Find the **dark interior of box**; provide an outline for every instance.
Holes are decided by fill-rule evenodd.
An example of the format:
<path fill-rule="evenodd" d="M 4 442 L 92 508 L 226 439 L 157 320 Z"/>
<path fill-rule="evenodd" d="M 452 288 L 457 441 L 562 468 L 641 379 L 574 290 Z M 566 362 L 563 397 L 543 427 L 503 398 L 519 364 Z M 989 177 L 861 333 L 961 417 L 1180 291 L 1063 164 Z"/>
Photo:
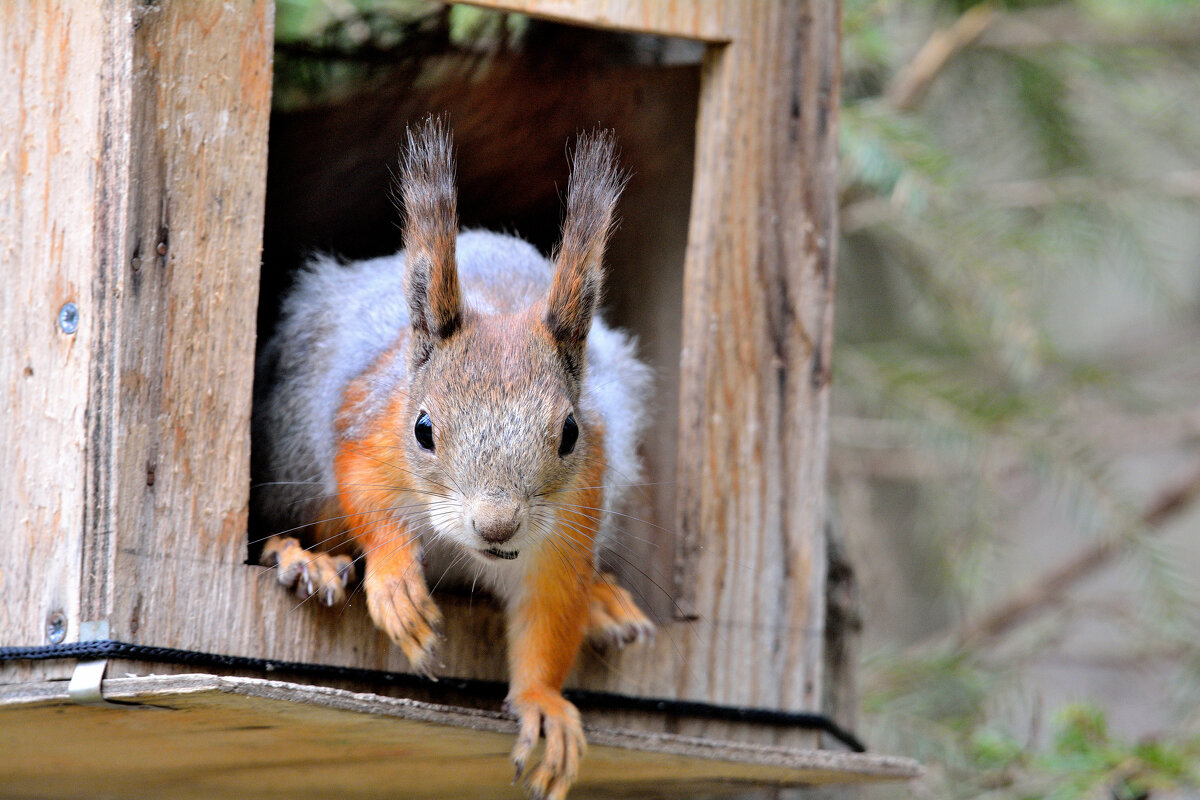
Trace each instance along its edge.
<path fill-rule="evenodd" d="M 459 211 L 463 228 L 484 228 L 518 234 L 549 254 L 557 241 L 568 171 L 567 150 L 577 133 L 598 127 L 614 129 L 620 143 L 622 165 L 632 174 L 619 207 L 620 224 L 610 243 L 604 313 L 609 321 L 638 335 L 641 357 L 655 369 L 656 385 L 642 448 L 646 485 L 634 491 L 618 527 L 626 535 L 604 559 L 659 620 L 672 616 L 675 512 L 674 470 L 676 450 L 682 283 L 691 187 L 702 46 L 690 43 L 534 22 L 520 44 L 481 52 L 417 43 L 403 53 L 353 64 L 358 80 L 316 99 L 296 103 L 294 88 L 279 85 L 354 57 L 341 54 L 276 51 L 276 97 L 293 98 L 271 116 L 263 263 L 258 330 L 260 344 L 271 334 L 280 298 L 306 256 L 318 251 L 354 260 L 393 252 L 401 247 L 399 215 L 392 202 L 392 175 L 406 126 L 432 113 L 445 115 L 454 134 L 458 161 Z M 252 527 L 251 540 L 273 532 Z"/>

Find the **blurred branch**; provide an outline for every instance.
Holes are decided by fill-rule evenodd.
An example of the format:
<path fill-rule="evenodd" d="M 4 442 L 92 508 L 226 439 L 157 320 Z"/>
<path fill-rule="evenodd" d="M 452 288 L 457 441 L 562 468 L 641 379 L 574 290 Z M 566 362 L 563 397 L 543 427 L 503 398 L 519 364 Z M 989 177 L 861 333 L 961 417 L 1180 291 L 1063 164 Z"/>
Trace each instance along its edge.
<path fill-rule="evenodd" d="M 971 7 L 949 27 L 934 32 L 910 62 L 901 69 L 884 93 L 884 102 L 894 110 L 903 112 L 913 110 L 920 102 L 933 82 L 954 56 L 978 40 L 998 16 L 997 12 L 989 3 Z"/>
<path fill-rule="evenodd" d="M 907 481 L 943 481 L 962 475 L 962 466 L 916 449 L 886 450 L 882 449 L 858 450 L 844 448 L 831 455 L 829 466 L 831 478 L 838 480 Z"/>
<path fill-rule="evenodd" d="M 1165 411 L 1157 414 L 1133 416 L 1117 413 L 1108 413 L 1101 409 L 1088 409 L 1089 421 L 1089 442 L 1107 452 L 1122 453 L 1144 453 L 1153 449 L 1182 448 L 1193 447 L 1200 439 L 1200 405 L 1187 408 Z M 1144 352 L 1163 352 L 1167 349 L 1153 340 L 1144 345 Z"/>
<path fill-rule="evenodd" d="M 1099 198 L 1112 199 L 1132 191 L 1147 191 L 1177 199 L 1200 199 L 1200 170 L 1178 170 L 1162 175 L 1123 183 L 1108 182 L 1085 176 L 1069 176 L 1051 179 L 1002 182 L 981 186 L 977 189 L 980 199 L 992 206 L 1008 208 L 1026 208 L 1052 205 L 1056 203 L 1085 201 Z"/>
<path fill-rule="evenodd" d="M 900 210 L 885 198 L 881 197 L 872 197 L 855 201 L 842 208 L 839 213 L 839 222 L 841 233 L 846 236 L 881 224 L 897 221 L 900 217 Z"/>
<path fill-rule="evenodd" d="M 1116 25 L 1091 18 L 1074 5 L 1065 3 L 1058 6 L 1027 9 L 1019 12 L 1006 14 L 987 30 L 978 40 L 979 47 L 1009 51 L 1045 48 L 1064 45 L 1109 48 L 1140 46 L 1189 46 L 1200 42 L 1200 16 L 1193 14 L 1189 18 L 1166 21 L 1157 20 L 1139 25 Z"/>
<path fill-rule="evenodd" d="M 962 464 L 933 454 L 920 444 L 918 430 L 900 421 L 860 417 L 842 413 L 830 417 L 830 434 L 833 445 L 830 466 L 837 474 L 850 478 L 939 480 L 962 473 Z M 1200 439 L 1200 405 L 1165 410 L 1158 413 L 1133 415 L 1091 403 L 1077 413 L 1086 420 L 1086 438 L 1091 445 L 1113 453 L 1143 453 L 1149 450 L 1194 446 Z M 1025 464 L 1021 451 L 1005 447 L 998 441 L 993 444 L 990 460 L 992 474 L 1004 474 Z M 1149 349 L 1166 354 L 1169 359 L 1179 359 L 1171 344 L 1156 338 L 1141 344 L 1140 354 Z M 1194 347 L 1190 338 L 1184 347 Z"/>
<path fill-rule="evenodd" d="M 997 50 L 1017 51 L 1067 45 L 1107 48 L 1142 46 L 1190 46 L 1200 42 L 1200 16 L 1182 21 L 1156 22 L 1138 27 L 1119 27 L 1092 19 L 1071 5 L 1002 13 L 987 2 L 967 10 L 949 26 L 934 32 L 911 60 L 899 70 L 883 94 L 884 103 L 895 112 L 911 112 L 918 106 L 933 83 L 955 56 L 973 46 Z"/>
<path fill-rule="evenodd" d="M 960 647 L 978 647 L 1014 629 L 1062 601 L 1065 594 L 1083 579 L 1095 573 L 1128 547 L 1128 539 L 1116 538 L 1089 546 L 1067 562 L 1044 574 L 1024 589 L 1004 600 L 990 610 L 962 624 L 952 636 Z M 1163 493 L 1142 515 L 1142 523 L 1153 532 L 1161 531 L 1164 525 L 1191 507 L 1200 497 L 1200 472 L 1187 481 Z"/>
<path fill-rule="evenodd" d="M 1179 200 L 1200 200 L 1200 170 L 1177 170 L 1158 176 L 1120 182 L 1083 176 L 1069 176 L 1050 179 L 1006 181 L 965 188 L 954 194 L 964 201 L 971 201 L 970 207 L 977 207 L 981 204 L 995 208 L 1041 208 L 1061 203 L 1075 203 L 1101 200 L 1112 201 L 1134 192 L 1148 192 Z M 881 224 L 898 221 L 903 211 L 887 198 L 872 197 L 851 203 L 841 210 L 840 217 L 842 234 L 850 234 Z M 953 205 L 963 205 L 955 198 Z"/>
<path fill-rule="evenodd" d="M 1174 644 L 1115 651 L 1110 647 L 1097 647 L 1081 652 L 1071 653 L 1043 652 L 1039 654 L 1039 663 L 1060 668 L 1074 667 L 1137 670 L 1142 672 L 1151 661 L 1176 661 L 1187 657 L 1194 648 L 1186 644 Z"/>

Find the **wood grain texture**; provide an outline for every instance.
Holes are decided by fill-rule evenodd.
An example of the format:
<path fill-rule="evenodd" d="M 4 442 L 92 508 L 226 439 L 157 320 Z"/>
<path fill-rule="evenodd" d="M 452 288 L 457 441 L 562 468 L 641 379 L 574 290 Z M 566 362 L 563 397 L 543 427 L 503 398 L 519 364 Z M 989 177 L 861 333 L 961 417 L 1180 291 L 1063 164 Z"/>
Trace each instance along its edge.
<path fill-rule="evenodd" d="M 824 508 L 836 199 L 836 127 L 839 80 L 839 4 L 819 0 L 739 5 L 738 37 L 728 46 L 709 49 L 704 69 L 684 292 L 684 324 L 680 395 L 680 449 L 677 468 L 681 549 L 677 580 L 681 607 L 702 619 L 717 620 L 722 634 L 697 643 L 688 660 L 708 665 L 704 674 L 684 681 L 680 691 L 724 702 L 792 709 L 819 708 L 825 588 Z"/>
<path fill-rule="evenodd" d="M 0 251 L 0 272 L 5 283 L 0 295 L 0 502 L 0 627 L 4 644 L 38 645 L 47 643 L 46 626 L 48 615 L 59 611 L 67 622 L 66 635 L 72 638 L 77 630 L 84 503 L 86 407 L 97 316 L 92 299 L 96 163 L 100 147 L 99 78 L 95 65 L 101 60 L 103 17 L 91 4 L 64 2 L 0 3 Z M 78 331 L 65 335 L 56 324 L 60 307 L 73 301 L 79 310 Z"/>
<path fill-rule="evenodd" d="M 246 584 L 242 571 L 248 490 L 249 420 L 272 50 L 273 3 L 105 2 L 3 4 L 2 72 L 15 78 L 0 89 L 6 115 L 0 171 L 0 237 L 6 276 L 0 368 L 6 388 L 0 511 L 15 535 L 0 537 L 3 645 L 44 644 L 47 613 L 61 609 L 67 620 L 66 641 L 76 640 L 79 621 L 109 619 L 113 635 L 134 641 L 197 642 L 198 609 L 228 608 L 231 616 L 245 616 L 229 586 Z M 59 307 L 69 299 L 79 307 L 79 330 L 69 337 L 54 327 Z"/>
<path fill-rule="evenodd" d="M 186 675 L 182 676 L 106 679 L 105 696 L 145 706 L 89 708 L 68 704 L 62 682 L 0 690 L 0 729 L 22 732 L 0 752 L 0 784 L 6 797 L 79 798 L 102 795 L 135 798 L 279 797 L 302 798 L 402 796 L 408 798 L 521 798 L 512 781 L 508 755 L 516 725 L 502 715 L 273 681 Z M 590 753 L 570 797 L 693 797 L 698 792 L 843 782 L 906 779 L 920 772 L 910 759 L 703 742 L 670 735 L 647 735 L 592 728 Z"/>
<path fill-rule="evenodd" d="M 592 27 L 697 39 L 713 42 L 729 41 L 735 33 L 734 25 L 742 12 L 739 6 L 746 4 L 746 0 L 613 0 L 472 0 L 472 5 L 476 5 L 517 12 L 568 23 Z M 748 0 L 749 4 L 761 3 L 765 0 Z"/>
<path fill-rule="evenodd" d="M 129 145 L 112 153 L 112 191 L 125 199 L 122 211 L 107 230 L 105 270 L 97 290 L 109 298 L 105 345 L 112 377 L 92 397 L 96 417 L 108 421 L 102 445 L 116 456 L 96 467 L 96 485 L 109 487 L 95 505 L 107 511 L 89 531 L 112 563 L 112 585 L 89 592 L 97 618 L 108 618 L 115 639 L 196 646 L 197 628 L 215 621 L 199 611 L 220 609 L 233 620 L 245 614 L 244 597 L 230 591 L 244 554 L 249 475 L 249 423 L 266 151 L 266 127 L 270 99 L 273 8 L 271 2 L 206 2 L 164 2 L 140 8 L 117 45 L 123 71 L 112 76 L 113 85 L 123 87 L 106 127 L 116 135 L 123 132 Z"/>

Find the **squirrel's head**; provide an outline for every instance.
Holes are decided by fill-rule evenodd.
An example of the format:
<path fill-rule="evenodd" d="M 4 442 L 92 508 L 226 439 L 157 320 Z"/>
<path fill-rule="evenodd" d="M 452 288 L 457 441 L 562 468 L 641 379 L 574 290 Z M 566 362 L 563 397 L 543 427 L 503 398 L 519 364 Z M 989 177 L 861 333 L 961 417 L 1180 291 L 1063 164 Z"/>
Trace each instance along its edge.
<path fill-rule="evenodd" d="M 412 326 L 408 362 L 408 415 L 399 434 L 408 464 L 422 489 L 433 498 L 427 518 L 433 530 L 483 559 L 512 559 L 539 537 L 551 535 L 536 512 L 546 496 L 577 485 L 578 477 L 602 455 L 598 424 L 581 405 L 586 342 L 601 291 L 604 253 L 623 179 L 616 165 L 614 139 L 607 132 L 580 137 L 573 157 L 562 243 L 555 258 L 555 273 L 548 295 L 520 314 L 483 314 L 464 305 L 456 267 L 457 212 L 450 138 L 441 124 L 431 120 L 409 136 L 401 189 L 405 215 L 406 293 Z"/>

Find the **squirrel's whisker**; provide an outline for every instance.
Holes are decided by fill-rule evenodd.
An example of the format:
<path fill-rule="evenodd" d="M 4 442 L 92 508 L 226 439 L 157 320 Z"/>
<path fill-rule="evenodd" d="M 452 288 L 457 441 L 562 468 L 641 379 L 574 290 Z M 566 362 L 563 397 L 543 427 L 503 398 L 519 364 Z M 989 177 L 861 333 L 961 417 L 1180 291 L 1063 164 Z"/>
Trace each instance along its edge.
<path fill-rule="evenodd" d="M 393 512 L 398 510 L 428 506 L 428 502 L 366 510 L 314 520 L 285 530 L 272 533 L 257 539 L 250 540 L 248 544 L 257 544 L 275 537 L 317 526 L 346 519 L 355 516 Z M 338 533 L 316 544 L 320 544 L 339 535 L 342 531 Z"/>

